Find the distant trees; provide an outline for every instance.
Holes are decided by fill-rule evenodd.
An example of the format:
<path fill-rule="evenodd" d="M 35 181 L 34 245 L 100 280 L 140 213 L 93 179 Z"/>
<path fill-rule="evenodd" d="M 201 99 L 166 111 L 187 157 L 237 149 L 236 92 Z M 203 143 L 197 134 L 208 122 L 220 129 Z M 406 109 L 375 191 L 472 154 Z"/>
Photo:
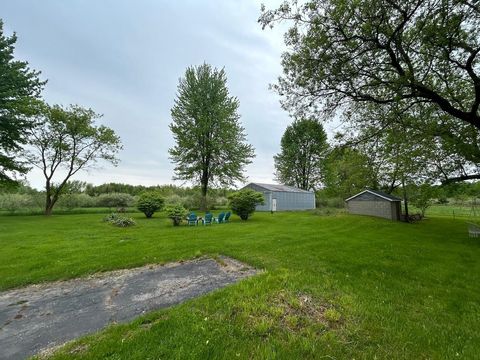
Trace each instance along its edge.
<path fill-rule="evenodd" d="M 12 174 L 17 173 L 21 174 L 25 173 L 28 169 L 19 159 L 15 153 L 19 151 L 26 140 L 26 132 L 33 127 L 34 123 L 30 117 L 37 111 L 38 100 L 42 89 L 46 82 L 39 79 L 40 72 L 36 71 L 30 69 L 27 62 L 14 59 L 14 48 L 17 38 L 15 34 L 9 37 L 4 36 L 3 23 L 0 18 L 0 186 L 13 183 Z"/>
<path fill-rule="evenodd" d="M 187 68 L 185 75 L 179 82 L 177 98 L 171 112 L 173 121 L 170 125 L 176 144 L 169 151 L 172 160 L 175 164 L 175 179 L 188 180 L 200 185 L 202 197 L 202 209 L 206 209 L 206 198 L 209 187 L 213 184 L 224 186 L 233 185 L 234 181 L 244 181 L 243 168 L 248 164 L 254 156 L 254 148 L 247 143 L 244 128 L 240 125 L 238 112 L 239 103 L 238 99 L 230 95 L 226 85 L 226 76 L 225 71 L 216 69 L 207 64 Z"/>
<path fill-rule="evenodd" d="M 307 190 L 313 190 L 319 187 L 322 181 L 324 174 L 325 161 L 328 149 L 327 136 L 321 123 L 315 119 L 298 119 L 288 126 L 281 139 L 281 149 L 280 153 L 274 156 L 275 166 L 276 171 L 275 175 L 278 181 L 285 184 L 298 187 Z"/>
<path fill-rule="evenodd" d="M 62 193 L 67 189 L 69 179 L 79 171 L 93 165 L 99 160 L 104 160 L 115 165 L 118 161 L 116 155 L 121 148 L 120 138 L 108 127 L 95 125 L 94 120 L 101 117 L 90 109 L 86 109 L 79 106 L 71 106 L 66 109 L 60 106 L 44 106 L 41 114 L 38 118 L 39 124 L 30 133 L 28 141 L 31 147 L 27 155 L 28 162 L 41 170 L 45 178 L 45 214 L 50 215 L 52 210 Z M 54 180 L 60 175 L 60 180 Z"/>

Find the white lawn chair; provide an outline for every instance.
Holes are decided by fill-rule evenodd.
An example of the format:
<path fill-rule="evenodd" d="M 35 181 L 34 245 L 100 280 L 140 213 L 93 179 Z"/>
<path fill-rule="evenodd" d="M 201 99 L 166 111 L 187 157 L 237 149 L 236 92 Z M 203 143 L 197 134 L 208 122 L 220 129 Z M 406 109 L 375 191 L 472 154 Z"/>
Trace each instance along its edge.
<path fill-rule="evenodd" d="M 470 237 L 479 237 L 480 235 L 480 226 L 476 224 L 472 223 L 467 223 L 468 225 L 468 232 Z"/>

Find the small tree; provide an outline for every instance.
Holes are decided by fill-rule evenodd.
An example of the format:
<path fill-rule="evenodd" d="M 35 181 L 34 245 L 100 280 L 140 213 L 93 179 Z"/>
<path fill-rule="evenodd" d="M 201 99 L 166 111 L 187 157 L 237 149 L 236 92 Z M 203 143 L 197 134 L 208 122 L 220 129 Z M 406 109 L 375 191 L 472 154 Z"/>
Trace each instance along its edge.
<path fill-rule="evenodd" d="M 139 195 L 137 202 L 137 209 L 144 213 L 147 218 L 151 218 L 155 212 L 161 210 L 164 204 L 164 198 L 157 192 L 145 192 Z"/>
<path fill-rule="evenodd" d="M 237 112 L 239 105 L 238 99 L 230 95 L 226 85 L 226 78 L 225 71 L 214 69 L 208 64 L 204 64 L 197 67 L 189 67 L 178 85 L 178 94 L 171 112 L 173 121 L 170 126 L 176 143 L 169 151 L 172 160 L 175 164 L 175 179 L 188 180 L 201 186 L 202 202 L 201 209 L 206 210 L 206 202 L 207 192 L 212 183 L 224 186 L 233 185 L 234 181 L 244 181 L 243 171 L 245 166 L 250 163 L 254 153 L 253 147 L 247 143 L 244 129 L 239 122 L 240 116 Z"/>
<path fill-rule="evenodd" d="M 229 196 L 230 206 L 233 212 L 237 215 L 243 220 L 248 220 L 249 216 L 254 213 L 256 206 L 264 204 L 264 197 L 262 193 L 249 189 L 245 189 L 234 193 Z"/>
<path fill-rule="evenodd" d="M 426 210 L 433 204 L 433 199 L 436 195 L 435 189 L 431 185 L 427 184 L 423 184 L 419 186 L 410 197 L 410 203 L 421 211 L 422 218 L 423 216 L 424 218 Z"/>
<path fill-rule="evenodd" d="M 50 215 L 60 196 L 67 191 L 69 179 L 81 170 L 93 165 L 99 160 L 104 160 L 116 165 L 118 161 L 116 155 L 121 148 L 120 139 L 111 128 L 103 126 L 95 126 L 94 119 L 101 117 L 90 109 L 86 109 L 79 106 L 71 106 L 67 109 L 57 105 L 52 107 L 44 105 L 39 120 L 39 125 L 33 130 L 29 136 L 30 151 L 26 154 L 28 162 L 41 170 L 45 178 L 45 214 Z M 54 182 L 59 169 L 65 169 L 63 179 Z"/>
<path fill-rule="evenodd" d="M 171 205 L 166 207 L 165 211 L 167 215 L 167 217 L 171 219 L 173 223 L 174 226 L 179 226 L 184 218 L 187 216 L 188 212 L 187 208 L 186 210 L 182 205 L 176 204 L 178 205 Z"/>

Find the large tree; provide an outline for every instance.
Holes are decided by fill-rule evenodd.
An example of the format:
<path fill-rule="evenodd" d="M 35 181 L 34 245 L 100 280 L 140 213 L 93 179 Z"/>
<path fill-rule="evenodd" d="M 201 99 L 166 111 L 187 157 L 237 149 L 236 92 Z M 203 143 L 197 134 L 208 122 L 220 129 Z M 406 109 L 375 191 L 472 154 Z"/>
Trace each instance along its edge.
<path fill-rule="evenodd" d="M 39 79 L 40 72 L 29 69 L 28 62 L 15 60 L 14 56 L 15 44 L 17 40 L 16 33 L 9 37 L 4 35 L 3 24 L 2 20 L 0 20 L 0 186 L 13 183 L 12 175 L 25 173 L 28 169 L 22 162 L 18 161 L 17 153 L 25 142 L 25 136 L 27 131 L 33 126 L 33 122 L 29 117 L 36 112 L 39 96 L 45 82 Z"/>
<path fill-rule="evenodd" d="M 367 188 L 377 189 L 379 185 L 378 180 L 378 173 L 373 165 L 371 157 L 359 149 L 343 146 L 338 146 L 333 148 L 328 157 L 326 163 L 324 180 L 325 192 L 328 196 L 333 197 L 347 198 Z"/>
<path fill-rule="evenodd" d="M 298 187 L 307 190 L 314 190 L 318 188 L 322 181 L 324 167 L 328 149 L 327 136 L 321 123 L 317 119 L 298 119 L 288 126 L 281 139 L 281 152 L 274 156 L 275 166 L 276 171 L 275 176 L 279 182 Z"/>
<path fill-rule="evenodd" d="M 68 108 L 64 108 L 60 106 L 45 106 L 38 118 L 39 125 L 29 134 L 29 148 L 27 158 L 28 162 L 41 170 L 45 178 L 45 191 L 46 195 L 45 206 L 45 214 L 50 215 L 55 204 L 68 187 L 68 181 L 79 171 L 93 166 L 100 159 L 116 165 L 118 161 L 116 155 L 122 146 L 119 138 L 112 129 L 102 125 L 96 126 L 94 120 L 101 117 L 92 110 L 73 105 Z"/>
<path fill-rule="evenodd" d="M 296 1 L 285 2 L 276 10 L 263 11 L 260 20 L 264 27 L 285 20 L 293 24 L 285 37 L 289 49 L 283 56 L 284 75 L 275 87 L 284 97 L 283 106 L 299 111 L 312 109 L 312 104 L 323 105 L 322 109 L 333 110 L 352 101 L 381 104 L 404 103 L 407 107 L 417 103 L 430 105 L 450 116 L 480 130 L 480 65 L 479 61 L 480 43 L 480 3 L 475 0 L 405 0 L 401 1 L 385 0 L 364 0 L 356 1 L 334 0 L 313 0 L 300 3 Z"/>
<path fill-rule="evenodd" d="M 230 95 L 226 85 L 227 81 L 225 71 L 216 69 L 207 64 L 203 64 L 199 66 L 187 68 L 185 75 L 179 82 L 177 98 L 171 111 L 173 121 L 170 125 L 176 144 L 169 151 L 172 160 L 175 164 L 175 179 L 187 180 L 200 185 L 203 201 L 202 208 L 206 208 L 206 198 L 209 186 L 215 184 L 224 186 L 233 185 L 235 181 L 244 181 L 243 168 L 248 164 L 254 156 L 254 148 L 247 143 L 244 128 L 240 125 L 238 112 L 239 102 L 237 98 Z"/>
<path fill-rule="evenodd" d="M 348 121 L 346 126 L 342 130 L 343 143 L 352 144 L 365 148 L 376 159 L 375 166 L 378 170 L 385 188 L 392 190 L 398 186 L 402 175 L 416 183 L 425 181 L 438 182 L 448 182 L 475 179 L 480 178 L 480 132 L 473 126 L 452 117 L 430 106 L 413 106 L 407 109 L 397 104 L 386 106 L 379 106 L 375 104 L 364 104 L 355 107 L 344 114 Z"/>

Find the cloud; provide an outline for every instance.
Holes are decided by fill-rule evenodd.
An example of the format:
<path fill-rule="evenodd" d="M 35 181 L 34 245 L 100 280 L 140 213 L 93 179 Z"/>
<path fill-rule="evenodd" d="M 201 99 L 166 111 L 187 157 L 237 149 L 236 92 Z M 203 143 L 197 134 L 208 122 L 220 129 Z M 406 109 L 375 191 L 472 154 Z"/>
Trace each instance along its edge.
<path fill-rule="evenodd" d="M 146 185 L 172 183 L 173 167 L 168 157 L 168 148 L 173 145 L 173 139 L 168 128 L 170 113 L 179 79 L 184 73 L 187 66 L 200 64 L 205 61 L 217 67 L 225 67 L 230 92 L 240 100 L 241 120 L 248 134 L 248 140 L 256 148 L 257 156 L 246 171 L 251 181 L 273 181 L 273 155 L 278 152 L 280 139 L 291 118 L 280 108 L 278 96 L 267 88 L 281 74 L 280 55 L 283 50 L 283 28 L 262 31 L 257 21 L 261 8 L 257 1 L 186 1 L 178 2 L 145 0 L 137 2 L 108 0 L 95 2 L 46 0 L 41 2 L 34 0 L 17 1 L 8 0 L 3 2 L 2 16 L 7 30 L 17 32 L 18 36 L 16 57 L 29 61 L 32 68 L 39 69 L 49 81 L 45 90 L 45 97 L 48 102 L 64 104 L 74 103 L 89 107 L 104 115 L 101 122 L 113 128 L 122 138 L 124 149 L 120 155 L 121 163 L 117 168 L 109 167 L 79 174 L 76 178 L 97 184 L 111 181 Z M 34 171 L 27 176 L 35 187 L 43 187 L 42 175 Z"/>

